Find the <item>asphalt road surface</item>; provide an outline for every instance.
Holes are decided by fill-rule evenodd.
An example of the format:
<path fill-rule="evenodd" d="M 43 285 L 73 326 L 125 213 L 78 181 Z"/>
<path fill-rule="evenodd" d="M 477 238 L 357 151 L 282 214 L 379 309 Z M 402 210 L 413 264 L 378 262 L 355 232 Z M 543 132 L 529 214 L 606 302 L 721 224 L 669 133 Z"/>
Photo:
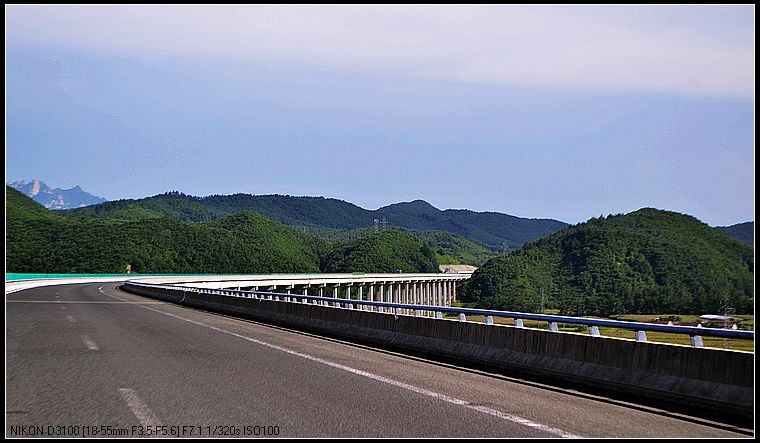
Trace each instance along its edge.
<path fill-rule="evenodd" d="M 111 283 L 54 286 L 26 290 L 6 295 L 6 436 L 105 436 L 134 437 L 152 435 L 190 437 L 229 436 L 340 437 L 749 437 L 753 431 L 638 405 L 440 363 L 278 327 L 191 309 L 126 293 Z"/>

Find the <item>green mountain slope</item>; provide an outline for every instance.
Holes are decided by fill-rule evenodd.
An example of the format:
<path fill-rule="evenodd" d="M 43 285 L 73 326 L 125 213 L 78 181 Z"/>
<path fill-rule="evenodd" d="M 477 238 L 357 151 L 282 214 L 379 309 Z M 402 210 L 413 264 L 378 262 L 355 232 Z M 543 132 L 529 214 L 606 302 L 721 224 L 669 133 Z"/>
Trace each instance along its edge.
<path fill-rule="evenodd" d="M 6 186 L 6 214 L 12 214 L 19 217 L 34 218 L 45 218 L 53 216 L 52 213 L 40 204 L 13 188 Z"/>
<path fill-rule="evenodd" d="M 437 265 L 432 251 L 410 234 L 390 231 L 374 235 L 366 235 L 347 243 L 333 244 L 295 228 L 270 219 L 251 211 L 243 211 L 209 221 L 191 223 L 160 215 L 171 210 L 174 215 L 185 214 L 201 217 L 205 211 L 179 195 L 167 195 L 153 200 L 148 207 L 133 206 L 125 201 L 119 209 L 123 219 L 94 218 L 82 219 L 62 216 L 60 211 L 49 211 L 23 194 L 6 187 L 6 267 L 9 272 L 80 273 L 117 273 L 125 271 L 127 264 L 137 273 L 278 273 L 331 271 L 336 272 L 394 272 L 399 269 L 409 272 L 437 272 Z"/>
<path fill-rule="evenodd" d="M 150 218 L 134 221 L 112 220 L 77 220 L 51 213 L 19 192 L 6 188 L 6 268 L 11 272 L 81 273 L 122 273 L 129 263 L 133 272 L 144 273 L 260 273 L 283 272 L 319 272 L 320 257 L 329 249 L 327 243 L 287 226 L 254 213 L 244 212 L 210 222 L 189 223 L 167 218 Z"/>
<path fill-rule="evenodd" d="M 393 272 L 402 271 L 407 273 L 414 272 L 438 272 L 437 265 L 433 251 L 421 243 L 411 234 L 392 230 L 368 235 L 336 248 L 327 255 L 323 263 L 324 272 Z"/>
<path fill-rule="evenodd" d="M 411 229 L 445 231 L 497 248 L 501 248 L 505 245 L 510 248 L 515 248 L 525 243 L 556 232 L 566 227 L 566 223 L 548 219 L 528 219 L 495 212 L 478 212 L 467 210 L 448 209 L 444 211 L 439 210 L 420 199 L 412 202 L 400 203 L 381 208 L 376 211 L 377 216 L 384 216 L 389 224 Z"/>
<path fill-rule="evenodd" d="M 171 192 L 142 199 L 129 199 L 105 202 L 100 204 L 60 212 L 62 215 L 81 220 L 108 219 L 126 221 L 134 221 L 152 218 L 170 218 L 182 221 L 193 222 L 210 221 L 239 211 L 226 212 L 214 210 L 203 203 L 202 199 L 175 192 Z"/>
<path fill-rule="evenodd" d="M 407 230 L 400 228 L 394 228 L 408 233 L 427 246 L 434 252 L 439 264 L 468 264 L 479 266 L 499 254 L 482 244 L 448 232 L 427 230 Z M 374 233 L 374 228 L 341 229 L 313 227 L 301 227 L 302 230 L 327 241 L 336 242 L 349 242 Z"/>
<path fill-rule="evenodd" d="M 739 313 L 752 312 L 754 295 L 753 278 L 754 260 L 751 248 L 690 216 L 647 208 L 628 214 L 590 220 L 523 246 L 507 256 L 490 260 L 474 274 L 464 291 L 463 300 L 485 307 L 513 310 L 538 311 L 542 307 L 560 309 L 562 313 L 579 315 L 598 314 L 675 312 L 682 313 L 719 313 L 726 302 Z"/>
<path fill-rule="evenodd" d="M 717 228 L 726 234 L 753 247 L 754 247 L 754 222 L 745 222 L 729 226 L 719 227 Z"/>
<path fill-rule="evenodd" d="M 106 218 L 126 220 L 133 220 L 151 217 L 170 217 L 185 221 L 206 221 L 246 210 L 255 212 L 289 225 L 319 228 L 342 229 L 356 229 L 372 227 L 375 219 L 385 218 L 388 226 L 403 228 L 409 230 L 429 230 L 449 232 L 491 247 L 501 248 L 504 244 L 511 248 L 563 229 L 567 224 L 555 220 L 541 219 L 528 219 L 492 212 L 478 212 L 463 210 L 440 210 L 421 200 L 390 205 L 373 211 L 367 210 L 345 201 L 320 197 L 298 197 L 278 195 L 257 195 L 241 194 L 194 197 L 178 193 L 169 193 L 137 200 L 125 200 L 108 202 L 93 206 L 66 211 L 68 216 L 81 219 Z"/>

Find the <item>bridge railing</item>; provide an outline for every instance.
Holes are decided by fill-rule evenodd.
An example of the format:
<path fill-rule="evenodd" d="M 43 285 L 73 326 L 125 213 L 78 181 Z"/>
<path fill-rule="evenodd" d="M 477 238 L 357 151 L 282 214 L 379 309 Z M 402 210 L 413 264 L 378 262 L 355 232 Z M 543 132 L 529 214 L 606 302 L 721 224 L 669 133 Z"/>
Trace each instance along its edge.
<path fill-rule="evenodd" d="M 187 293 L 200 293 L 286 302 L 297 302 L 339 308 L 353 309 L 374 308 L 381 313 L 385 312 L 400 315 L 405 311 L 414 316 L 421 316 L 423 312 L 430 313 L 440 320 L 444 314 L 456 314 L 461 322 L 467 321 L 467 316 L 485 316 L 485 325 L 494 325 L 493 317 L 509 318 L 515 321 L 515 327 L 524 327 L 523 320 L 528 320 L 548 323 L 549 331 L 560 332 L 558 324 L 574 324 L 588 326 L 590 336 L 601 337 L 599 327 L 617 328 L 635 331 L 636 341 L 647 342 L 646 332 L 655 332 L 688 335 L 692 346 L 703 347 L 702 337 L 706 336 L 733 339 L 754 340 L 754 331 L 658 324 L 552 315 L 470 308 L 383 302 L 261 291 L 249 291 L 225 289 L 213 289 L 133 282 L 126 282 L 130 285 L 163 289 Z"/>

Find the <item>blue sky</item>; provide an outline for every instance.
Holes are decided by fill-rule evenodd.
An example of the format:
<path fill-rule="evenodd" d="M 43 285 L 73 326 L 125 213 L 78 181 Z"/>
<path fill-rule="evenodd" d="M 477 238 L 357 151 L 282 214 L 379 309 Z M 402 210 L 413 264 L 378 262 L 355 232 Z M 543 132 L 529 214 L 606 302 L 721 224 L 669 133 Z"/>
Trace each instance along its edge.
<path fill-rule="evenodd" d="M 107 199 L 136 198 L 172 190 L 198 195 L 236 193 L 318 195 L 343 199 L 370 209 L 396 202 L 421 198 L 438 207 L 497 211 L 525 217 L 545 217 L 576 223 L 601 214 L 628 212 L 646 206 L 689 213 L 714 226 L 754 220 L 754 7 L 392 7 L 6 6 L 6 181 L 39 178 L 56 187 L 80 186 Z"/>

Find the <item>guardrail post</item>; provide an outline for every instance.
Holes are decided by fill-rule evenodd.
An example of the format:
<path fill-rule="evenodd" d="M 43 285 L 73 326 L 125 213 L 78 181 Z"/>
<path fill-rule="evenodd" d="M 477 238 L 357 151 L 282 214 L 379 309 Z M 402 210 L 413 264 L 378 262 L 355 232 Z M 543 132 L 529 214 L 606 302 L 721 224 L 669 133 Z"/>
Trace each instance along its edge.
<path fill-rule="evenodd" d="M 589 330 L 590 335 L 593 336 L 597 337 L 601 335 L 599 330 L 598 326 L 591 326 Z"/>
<path fill-rule="evenodd" d="M 557 322 L 550 322 L 549 325 L 549 330 L 552 332 L 559 332 L 559 330 Z"/>
<path fill-rule="evenodd" d="M 698 336 L 696 335 L 694 336 L 690 336 L 690 341 L 692 346 L 695 347 L 703 347 L 703 343 L 702 336 Z"/>
<path fill-rule="evenodd" d="M 416 309 L 415 308 L 413 315 L 415 317 L 419 317 L 421 315 L 421 311 Z"/>
<path fill-rule="evenodd" d="M 488 325 L 493 325 L 494 323 L 493 316 L 486 316 L 485 320 L 485 324 Z"/>
<path fill-rule="evenodd" d="M 442 319 L 443 317 L 442 313 L 438 311 L 436 311 L 435 314 L 435 318 L 438 319 Z"/>
<path fill-rule="evenodd" d="M 458 317 L 459 322 L 466 322 L 466 317 L 464 313 L 460 313 Z"/>
<path fill-rule="evenodd" d="M 644 331 L 636 331 L 636 341 L 639 342 L 645 342 L 647 341 L 646 332 Z"/>
<path fill-rule="evenodd" d="M 515 319 L 515 327 L 519 328 L 523 328 L 524 327 L 523 320 L 521 319 Z"/>
<path fill-rule="evenodd" d="M 378 306 L 377 308 L 377 312 L 380 313 L 384 313 L 384 307 L 382 306 Z"/>

